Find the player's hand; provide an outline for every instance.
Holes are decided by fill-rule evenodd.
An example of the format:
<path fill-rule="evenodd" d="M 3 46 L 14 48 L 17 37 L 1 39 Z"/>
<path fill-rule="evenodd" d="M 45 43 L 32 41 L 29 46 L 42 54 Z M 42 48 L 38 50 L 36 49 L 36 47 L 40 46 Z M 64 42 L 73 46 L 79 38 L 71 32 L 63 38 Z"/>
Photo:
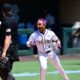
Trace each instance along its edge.
<path fill-rule="evenodd" d="M 26 43 L 27 47 L 33 47 L 34 45 L 33 46 L 32 42 L 28 42 Z"/>
<path fill-rule="evenodd" d="M 34 47 L 35 46 L 33 42 L 30 42 L 30 47 Z"/>
<path fill-rule="evenodd" d="M 59 42 L 57 42 L 57 46 L 60 50 L 61 48 L 61 43 Z"/>
<path fill-rule="evenodd" d="M 1 59 L 5 59 L 6 57 L 6 53 L 2 53 Z"/>

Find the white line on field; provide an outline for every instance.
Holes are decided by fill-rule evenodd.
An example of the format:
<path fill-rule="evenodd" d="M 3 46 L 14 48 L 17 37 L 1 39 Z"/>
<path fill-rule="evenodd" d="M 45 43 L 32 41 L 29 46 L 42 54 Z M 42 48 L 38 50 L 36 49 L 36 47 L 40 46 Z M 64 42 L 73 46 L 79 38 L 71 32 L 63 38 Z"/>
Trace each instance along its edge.
<path fill-rule="evenodd" d="M 34 72 L 35 73 L 26 72 L 24 73 L 12 74 L 16 77 L 24 77 L 29 76 L 27 77 L 31 76 L 29 77 L 34 76 L 40 75 L 40 73 Z M 65 72 L 68 74 L 80 74 L 80 70 L 66 70 Z M 60 72 L 56 71 L 52 71 L 54 72 L 47 72 L 47 74 L 58 74 Z"/>

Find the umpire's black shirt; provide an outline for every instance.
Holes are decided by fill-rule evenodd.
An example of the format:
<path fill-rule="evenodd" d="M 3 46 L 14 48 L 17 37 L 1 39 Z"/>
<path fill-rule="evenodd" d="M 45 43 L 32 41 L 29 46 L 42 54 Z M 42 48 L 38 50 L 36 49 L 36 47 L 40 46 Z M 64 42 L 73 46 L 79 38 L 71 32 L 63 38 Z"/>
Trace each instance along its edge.
<path fill-rule="evenodd" d="M 10 16 L 6 17 L 2 17 L 1 22 L 2 22 L 0 30 L 0 36 L 1 40 L 0 38 L 1 42 L 0 40 L 2 47 L 4 45 L 4 41 L 6 36 L 9 35 L 11 35 L 11 44 L 16 45 L 17 45 L 17 24 L 15 20 Z"/>

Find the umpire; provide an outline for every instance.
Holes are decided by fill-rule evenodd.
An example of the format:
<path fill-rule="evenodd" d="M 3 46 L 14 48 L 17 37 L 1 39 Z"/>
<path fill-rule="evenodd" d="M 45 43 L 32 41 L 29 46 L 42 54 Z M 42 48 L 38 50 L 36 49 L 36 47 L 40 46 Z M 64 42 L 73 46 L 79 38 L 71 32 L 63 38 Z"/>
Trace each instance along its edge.
<path fill-rule="evenodd" d="M 6 3 L 5 5 L 4 3 L 1 9 L 2 16 L 1 20 L 0 33 L 0 37 L 1 47 L 0 62 L 0 76 L 2 79 L 3 80 L 15 80 L 15 79 L 12 74 L 11 72 L 13 64 L 13 62 L 19 60 L 17 53 L 16 55 L 17 51 L 17 24 L 13 17 L 12 16 L 13 11 L 11 5 Z"/>

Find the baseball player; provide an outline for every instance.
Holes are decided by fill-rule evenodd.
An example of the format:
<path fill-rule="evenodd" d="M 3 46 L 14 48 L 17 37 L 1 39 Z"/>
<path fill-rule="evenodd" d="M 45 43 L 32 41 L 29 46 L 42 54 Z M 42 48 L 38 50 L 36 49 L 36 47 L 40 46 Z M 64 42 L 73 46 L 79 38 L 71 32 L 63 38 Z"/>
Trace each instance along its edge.
<path fill-rule="evenodd" d="M 27 42 L 27 46 L 29 47 L 33 47 L 35 44 L 37 46 L 39 57 L 40 64 L 41 68 L 40 75 L 40 80 L 45 80 L 47 65 L 47 58 L 51 63 L 59 72 L 63 78 L 65 80 L 69 80 L 69 79 L 64 70 L 62 66 L 61 65 L 60 61 L 57 55 L 56 54 L 56 53 L 53 48 L 57 47 L 57 49 L 61 47 L 61 45 L 60 41 L 53 31 L 46 29 L 46 25 L 47 23 L 45 19 L 44 18 L 40 18 L 39 20 L 38 18 L 37 25 L 37 29 L 39 29 L 30 35 L 32 36 L 30 36 L 28 41 Z M 54 44 L 55 42 L 56 44 L 57 45 Z"/>

